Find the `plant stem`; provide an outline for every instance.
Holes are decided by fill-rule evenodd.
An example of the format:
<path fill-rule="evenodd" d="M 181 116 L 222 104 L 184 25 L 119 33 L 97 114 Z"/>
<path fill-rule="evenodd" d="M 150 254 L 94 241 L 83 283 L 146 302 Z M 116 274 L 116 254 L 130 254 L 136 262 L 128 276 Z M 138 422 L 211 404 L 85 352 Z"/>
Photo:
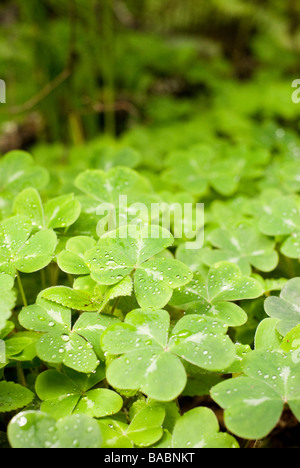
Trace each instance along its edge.
<path fill-rule="evenodd" d="M 46 289 L 46 280 L 45 271 L 43 268 L 40 272 L 41 276 L 42 289 Z"/>
<path fill-rule="evenodd" d="M 117 299 L 115 300 L 111 310 L 111 314 L 113 315 L 115 311 L 117 306 L 120 299 L 120 297 L 117 297 L 119 298 L 115 298 Z"/>
<path fill-rule="evenodd" d="M 26 296 L 24 290 L 20 276 L 18 270 L 16 274 L 17 276 L 17 278 L 19 289 L 22 299 L 24 307 L 27 307 L 28 303 L 27 302 Z"/>
<path fill-rule="evenodd" d="M 18 381 L 22 386 L 27 387 L 27 383 L 25 377 L 22 367 L 21 362 L 18 362 L 17 365 L 17 371 Z"/>

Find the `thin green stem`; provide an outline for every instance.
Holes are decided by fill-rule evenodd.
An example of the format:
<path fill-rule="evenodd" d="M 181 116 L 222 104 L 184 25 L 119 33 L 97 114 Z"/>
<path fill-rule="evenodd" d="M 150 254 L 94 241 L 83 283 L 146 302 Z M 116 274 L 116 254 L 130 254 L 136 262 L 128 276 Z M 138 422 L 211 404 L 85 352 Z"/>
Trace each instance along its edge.
<path fill-rule="evenodd" d="M 17 371 L 18 381 L 22 386 L 27 387 L 27 384 L 21 362 L 18 362 L 17 365 Z"/>
<path fill-rule="evenodd" d="M 42 289 L 45 289 L 46 287 L 46 280 L 45 271 L 43 268 L 40 272 L 41 276 Z"/>
<path fill-rule="evenodd" d="M 111 310 L 111 314 L 113 315 L 116 309 L 120 299 L 120 297 L 119 297 L 117 298 L 116 298 L 113 305 Z"/>
<path fill-rule="evenodd" d="M 26 296 L 24 290 L 20 276 L 18 270 L 17 273 L 17 278 L 19 289 L 22 299 L 22 300 L 24 307 L 27 307 L 28 303 L 27 302 Z"/>

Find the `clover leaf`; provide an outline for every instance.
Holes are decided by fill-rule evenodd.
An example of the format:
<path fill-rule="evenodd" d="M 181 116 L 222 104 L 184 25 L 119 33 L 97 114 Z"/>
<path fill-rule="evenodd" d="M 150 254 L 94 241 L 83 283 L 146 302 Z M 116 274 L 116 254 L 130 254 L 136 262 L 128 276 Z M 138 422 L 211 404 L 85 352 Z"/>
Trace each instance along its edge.
<path fill-rule="evenodd" d="M 43 205 L 39 192 L 33 188 L 27 188 L 20 193 L 15 199 L 14 204 L 14 210 L 16 214 L 28 217 L 31 221 L 33 226 L 39 229 L 50 229 L 65 228 L 73 224 L 79 217 L 81 210 L 81 204 L 75 199 L 73 194 L 63 195 L 49 200 Z"/>
<path fill-rule="evenodd" d="M 11 213 L 10 212 L 13 197 L 24 189 L 30 187 L 34 187 L 38 189 L 43 188 L 48 183 L 49 177 L 48 171 L 46 169 L 36 165 L 32 157 L 24 151 L 11 151 L 2 158 L 0 162 L 0 200 L 1 212 L 7 215 Z"/>
<path fill-rule="evenodd" d="M 265 310 L 268 315 L 269 316 L 278 320 L 277 326 L 276 327 L 280 334 L 284 336 L 286 334 L 293 328 L 300 323 L 300 310 L 299 306 L 300 300 L 300 278 L 293 278 L 287 282 L 280 293 L 280 297 L 275 296 L 271 296 L 266 299 L 264 305 Z"/>
<path fill-rule="evenodd" d="M 18 333 L 10 335 L 5 341 L 5 353 L 7 358 L 11 361 L 15 360 L 20 362 L 23 361 L 30 361 L 36 357 L 36 352 L 35 345 L 39 338 L 39 334 L 34 332 L 19 331 Z"/>
<path fill-rule="evenodd" d="M 13 382 L 1 381 L 0 384 L 0 413 L 5 412 L 10 412 L 24 407 L 31 403 L 34 398 L 34 394 L 28 389 L 20 385 Z"/>
<path fill-rule="evenodd" d="M 98 223 L 97 232 L 103 234 L 106 229 L 106 218 L 111 216 L 111 209 L 115 212 L 121 224 L 127 224 L 126 219 L 130 222 L 138 217 L 142 216 L 145 223 L 150 220 L 149 214 L 151 209 L 141 215 L 138 209 L 132 211 L 132 204 L 143 202 L 143 205 L 150 208 L 151 204 L 159 201 L 159 197 L 154 192 L 148 180 L 135 171 L 126 167 L 114 167 L 107 172 L 96 169 L 88 170 L 80 174 L 75 181 L 75 186 L 86 195 L 79 198 L 85 213 L 90 213 L 97 214 L 97 219 Z M 118 228 L 115 219 L 115 225 L 114 229 Z M 124 197 L 121 200 L 120 196 Z"/>
<path fill-rule="evenodd" d="M 187 151 L 177 151 L 171 154 L 166 161 L 167 169 L 164 176 L 186 190 L 196 195 L 201 195 L 205 194 L 210 186 L 219 193 L 225 196 L 229 196 L 235 193 L 238 187 L 240 180 L 238 176 L 243 161 L 228 157 L 224 157 L 220 160 L 216 155 L 214 149 L 205 145 L 201 145 L 191 148 Z"/>
<path fill-rule="evenodd" d="M 256 329 L 255 336 L 255 349 L 263 349 L 273 351 L 279 350 L 281 346 L 282 342 L 282 337 L 277 329 L 278 320 L 270 318 L 264 318 L 259 324 Z"/>
<path fill-rule="evenodd" d="M 93 312 L 101 309 L 102 305 L 101 298 L 94 295 L 89 292 L 85 291 L 78 290 L 63 286 L 57 286 L 46 289 L 42 293 L 42 297 L 48 300 L 62 305 L 69 308 L 80 311 L 89 311 Z"/>
<path fill-rule="evenodd" d="M 154 404 L 149 403 L 143 408 L 133 417 L 131 422 L 126 431 L 126 436 L 137 446 L 142 447 L 146 447 L 153 444 L 162 437 L 163 431 L 162 427 L 166 414 L 165 409 L 161 406 Z"/>
<path fill-rule="evenodd" d="M 140 390 L 150 397 L 160 401 L 170 401 L 175 398 L 184 390 L 187 380 L 186 372 L 180 358 L 195 365 L 208 370 L 219 370 L 227 367 L 235 360 L 235 347 L 226 334 L 227 329 L 224 325 L 207 318 L 192 315 L 182 318 L 173 329 L 169 339 L 170 316 L 165 310 L 136 310 L 127 314 L 125 321 L 109 328 L 104 333 L 101 341 L 103 350 L 117 358 L 111 362 L 107 370 L 107 378 L 112 387 L 129 390 Z"/>
<path fill-rule="evenodd" d="M 14 281 L 12 277 L 8 275 L 4 274 L 0 274 L 0 332 L 5 326 L 7 321 L 11 315 L 11 311 L 14 307 L 16 302 L 16 294 L 13 289 L 14 285 Z"/>
<path fill-rule="evenodd" d="M 190 281 L 192 277 L 191 271 L 183 264 L 176 260 L 168 258 L 158 258 L 154 260 L 150 259 L 172 244 L 173 238 L 169 231 L 154 225 L 131 231 L 130 226 L 125 226 L 101 238 L 96 247 L 86 252 L 85 261 L 91 271 L 92 278 L 100 284 L 107 285 L 112 285 L 117 283 L 127 276 L 134 276 L 134 289 L 137 301 L 141 307 L 159 308 L 165 306 L 172 296 L 173 290 Z"/>
<path fill-rule="evenodd" d="M 263 289 L 260 283 L 256 280 L 250 277 L 243 275 L 237 265 L 229 262 L 220 262 L 210 268 L 208 275 L 205 279 L 201 276 L 195 275 L 194 279 L 185 286 L 176 290 L 170 303 L 177 307 L 184 307 L 189 315 L 195 313 L 211 317 L 221 321 L 231 326 L 238 326 L 244 324 L 247 319 L 247 314 L 236 304 L 232 302 L 244 299 L 252 299 L 258 297 L 263 294 Z"/>
<path fill-rule="evenodd" d="M 131 417 L 130 425 L 126 422 L 127 421 L 117 417 L 111 418 L 104 418 L 98 421 L 103 437 L 103 447 L 110 448 L 120 448 L 145 447 L 151 446 L 161 439 L 163 434 L 163 425 L 166 415 L 166 411 L 164 407 L 156 402 L 147 402 Z"/>
<path fill-rule="evenodd" d="M 93 372 L 97 367 L 99 363 L 98 358 L 88 337 L 99 342 L 101 335 L 107 326 L 110 325 L 115 318 L 106 317 L 95 314 L 89 313 L 81 315 L 72 328 L 71 323 L 71 310 L 62 306 L 38 297 L 36 304 L 23 308 L 19 315 L 19 322 L 24 328 L 44 333 L 36 344 L 37 355 L 44 361 L 55 364 L 62 363 L 71 368 L 79 372 L 88 373 Z M 86 326 L 82 329 L 80 328 L 83 321 Z"/>
<path fill-rule="evenodd" d="M 101 312 L 109 301 L 118 297 L 130 296 L 133 288 L 131 277 L 127 277 L 115 285 L 109 286 L 101 286 L 96 284 L 92 292 L 89 291 L 61 286 L 52 287 L 47 289 L 42 292 L 42 297 L 50 301 L 52 301 L 75 310 L 82 311 L 87 311 L 91 312 L 96 311 Z"/>
<path fill-rule="evenodd" d="M 125 167 L 115 167 L 106 172 L 102 170 L 98 169 L 87 170 L 82 173 L 75 179 L 75 186 L 92 199 L 100 203 L 107 202 L 114 204 L 117 203 L 120 194 L 128 194 L 135 193 L 139 190 L 138 186 L 141 181 L 141 176 L 133 170 Z"/>
<path fill-rule="evenodd" d="M 299 360 L 294 359 L 293 353 L 282 354 L 282 352 L 262 350 L 255 350 L 245 356 L 243 363 L 244 376 L 230 379 L 216 385 L 211 391 L 212 398 L 225 410 L 224 416 L 227 429 L 237 436 L 248 439 L 259 439 L 268 435 L 277 424 L 281 416 L 285 404 L 287 404 L 298 420 L 300 419 L 300 398 L 299 394 L 300 376 L 300 367 Z"/>
<path fill-rule="evenodd" d="M 74 414 L 61 419 L 57 421 L 46 413 L 38 411 L 26 411 L 18 414 L 10 421 L 8 428 L 8 436 L 10 444 L 14 448 L 101 448 L 102 438 L 100 429 L 96 421 L 91 417 L 85 414 Z"/>
<path fill-rule="evenodd" d="M 280 248 L 281 252 L 288 257 L 298 259 L 300 256 L 300 218 L 299 203 L 295 198 L 286 196 L 277 198 L 276 198 L 270 206 L 270 212 L 261 217 L 259 224 L 261 232 L 270 236 L 279 236 L 283 235 L 287 236 Z"/>
<path fill-rule="evenodd" d="M 228 229 L 215 229 L 209 236 L 209 240 L 216 249 L 207 252 L 203 257 L 203 261 L 209 265 L 222 261 L 227 261 L 238 264 L 243 274 L 250 275 L 253 267 L 261 271 L 266 272 L 274 270 L 278 263 L 278 253 L 274 250 L 275 242 L 260 234 L 253 226 L 241 225 L 236 229 L 232 230 Z"/>
<path fill-rule="evenodd" d="M 177 420 L 172 436 L 172 448 L 185 448 L 189 449 L 196 448 L 239 448 L 239 445 L 235 438 L 227 433 L 219 432 L 219 423 L 213 411 L 205 407 L 198 407 L 187 412 Z"/>
<path fill-rule="evenodd" d="M 67 273 L 74 275 L 87 275 L 91 272 L 84 260 L 84 256 L 85 252 L 92 249 L 96 245 L 96 241 L 92 238 L 87 236 L 75 236 L 67 241 L 65 249 L 61 251 L 57 257 L 57 262 L 61 270 Z"/>
<path fill-rule="evenodd" d="M 76 414 L 80 413 L 89 415 L 98 418 L 108 416 L 119 412 L 123 405 L 123 401 L 120 395 L 113 391 L 105 388 L 93 388 L 105 378 L 105 371 L 104 366 L 99 366 L 95 372 L 91 374 L 79 374 L 71 370 L 66 369 L 64 374 L 54 370 L 48 370 L 40 374 L 36 382 L 35 388 L 38 396 L 43 401 L 41 405 L 41 411 L 49 414 L 56 419 L 59 419 L 74 413 Z"/>
<path fill-rule="evenodd" d="M 16 270 L 26 273 L 34 272 L 42 269 L 50 263 L 53 257 L 57 242 L 57 237 L 53 230 L 44 230 L 30 236 L 32 228 L 32 226 L 28 218 L 18 215 L 13 217 L 8 218 L 0 223 L 0 238 L 1 242 L 0 249 L 0 272 L 9 274 L 14 277 Z"/>

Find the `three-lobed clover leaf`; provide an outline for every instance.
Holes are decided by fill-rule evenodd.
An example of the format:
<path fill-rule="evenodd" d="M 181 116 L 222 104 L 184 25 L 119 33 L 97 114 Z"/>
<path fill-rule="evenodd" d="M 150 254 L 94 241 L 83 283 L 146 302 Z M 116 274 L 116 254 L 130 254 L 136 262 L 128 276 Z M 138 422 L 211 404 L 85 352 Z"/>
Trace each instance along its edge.
<path fill-rule="evenodd" d="M 217 262 L 224 261 L 232 262 L 237 264 L 245 275 L 250 275 L 252 271 L 252 267 L 264 272 L 269 272 L 275 269 L 278 263 L 278 254 L 274 248 L 276 243 L 258 232 L 254 226 L 241 225 L 233 230 L 220 228 L 213 231 L 209 236 L 209 240 L 216 249 L 207 252 L 203 257 L 203 261 L 210 266 Z"/>
<path fill-rule="evenodd" d="M 183 263 L 171 258 L 159 258 L 153 259 L 151 258 L 173 244 L 173 237 L 169 231 L 154 225 L 136 229 L 129 226 L 124 226 L 102 237 L 94 248 L 85 253 L 85 261 L 91 271 L 91 277 L 100 284 L 107 285 L 114 285 L 128 276 L 134 276 L 134 291 L 139 305 L 144 308 L 150 307 L 156 309 L 163 307 L 169 302 L 175 289 L 189 282 L 192 277 L 192 272 Z"/>
<path fill-rule="evenodd" d="M 14 280 L 11 276 L 4 274 L 0 274 L 0 332 L 5 326 L 7 321 L 11 315 L 11 311 L 14 307 L 16 302 L 16 294 L 13 289 L 14 285 Z"/>
<path fill-rule="evenodd" d="M 258 439 L 266 437 L 277 424 L 280 418 L 285 404 L 287 404 L 298 420 L 300 419 L 300 396 L 299 392 L 300 380 L 300 364 L 298 359 L 291 353 L 284 354 L 277 351 L 269 351 L 264 349 L 252 351 L 245 356 L 243 363 L 244 376 L 230 379 L 216 385 L 211 392 L 212 398 L 225 410 L 224 418 L 227 429 L 237 436 L 247 439 Z"/>
<path fill-rule="evenodd" d="M 10 422 L 8 428 L 8 438 L 12 448 L 37 448 L 35 449 L 46 448 L 101 448 L 102 444 L 102 438 L 100 429 L 96 420 L 86 414 L 75 414 L 62 418 L 57 421 L 48 414 L 40 411 L 35 411 L 31 410 L 22 412 L 16 415 Z"/>
<path fill-rule="evenodd" d="M 196 195 L 202 195 L 206 193 L 210 186 L 223 196 L 230 196 L 237 190 L 240 180 L 238 175 L 243 164 L 243 160 L 229 157 L 224 157 L 220 160 L 216 155 L 215 151 L 210 146 L 204 145 L 201 145 L 191 148 L 187 151 L 178 151 L 170 154 L 166 162 L 168 168 L 165 173 L 164 177 L 183 188 Z"/>
<path fill-rule="evenodd" d="M 237 264 L 226 262 L 220 262 L 211 267 L 206 278 L 195 275 L 194 279 L 185 286 L 176 290 L 171 301 L 171 305 L 178 307 L 184 307 L 188 314 L 198 314 L 208 316 L 232 326 L 238 326 L 244 324 L 247 320 L 247 315 L 242 308 L 233 302 L 245 299 L 252 299 L 258 297 L 263 294 L 263 289 L 260 283 L 253 278 L 243 275 Z"/>
<path fill-rule="evenodd" d="M 266 299 L 264 304 L 265 312 L 271 317 L 278 320 L 276 327 L 279 332 L 282 336 L 286 335 L 290 330 L 300 324 L 300 278 L 295 277 L 288 281 L 284 286 L 280 293 L 280 297 L 275 296 L 271 296 Z"/>
<path fill-rule="evenodd" d="M 142 406 L 131 418 L 130 424 L 120 418 L 106 418 L 99 420 L 99 423 L 103 437 L 103 447 L 110 448 L 120 448 L 147 447 L 153 445 L 162 438 L 163 432 L 163 425 L 166 415 L 166 411 L 164 407 L 155 402 L 148 402 L 147 404 Z"/>
<path fill-rule="evenodd" d="M 92 237 L 84 236 L 75 236 L 67 241 L 65 249 L 60 252 L 57 257 L 57 263 L 61 270 L 69 274 L 78 276 L 83 275 L 90 275 L 90 270 L 86 264 L 84 258 L 85 252 L 95 247 L 96 241 Z"/>
<path fill-rule="evenodd" d="M 106 377 L 109 383 L 115 388 L 130 390 L 138 390 L 159 401 L 170 401 L 177 397 L 184 390 L 187 380 L 186 371 L 181 360 L 182 359 L 204 369 L 215 371 L 228 367 L 235 359 L 236 354 L 234 345 L 226 333 L 227 327 L 212 319 L 191 315 L 184 317 L 177 323 L 169 338 L 170 316 L 165 310 L 142 310 L 138 309 L 127 314 L 125 322 L 117 324 L 107 329 L 102 336 L 101 342 L 103 350 L 116 358 L 109 364 Z"/>
<path fill-rule="evenodd" d="M 76 187 L 79 189 L 91 199 L 99 203 L 109 203 L 116 205 L 118 202 L 120 194 L 124 195 L 127 194 L 130 198 L 132 194 L 136 196 L 139 190 L 139 187 L 143 178 L 135 171 L 126 167 L 115 167 L 106 172 L 99 169 L 93 169 L 84 171 L 76 178 L 75 183 Z"/>
<path fill-rule="evenodd" d="M 31 235 L 32 227 L 30 220 L 26 217 L 18 215 L 6 219 L 0 223 L 0 272 L 14 276 L 17 270 L 24 273 L 31 273 L 42 269 L 50 263 L 53 257 L 57 243 L 57 239 L 56 235 L 52 229 L 43 230 Z"/>
<path fill-rule="evenodd" d="M 127 167 L 115 167 L 106 172 L 99 169 L 93 169 L 82 172 L 75 180 L 75 186 L 86 195 L 79 197 L 84 213 L 94 213 L 98 222 L 97 231 L 101 236 L 106 230 L 114 230 L 120 225 L 125 225 L 137 219 L 142 218 L 144 222 L 149 222 L 151 215 L 151 203 L 159 202 L 159 197 L 154 193 L 152 188 L 148 181 L 137 172 Z M 141 201 L 143 204 L 143 208 L 148 207 L 141 212 Z M 139 204 L 134 207 L 135 203 Z"/>
<path fill-rule="evenodd" d="M 300 256 L 300 217 L 299 202 L 293 197 L 284 196 L 275 199 L 270 206 L 270 213 L 263 215 L 260 220 L 259 225 L 261 232 L 269 236 L 287 236 L 280 248 L 281 252 L 288 257 L 298 259 Z"/>
<path fill-rule="evenodd" d="M 36 344 L 36 349 L 38 357 L 44 361 L 55 364 L 62 363 L 78 372 L 87 373 L 93 372 L 97 367 L 99 363 L 99 358 L 103 356 L 100 346 L 100 338 L 103 331 L 117 319 L 113 317 L 100 315 L 96 313 L 86 313 L 82 314 L 73 326 L 71 324 L 71 310 L 58 304 L 46 300 L 41 297 L 38 297 L 36 304 L 23 308 L 19 315 L 19 321 L 22 326 L 27 329 L 44 333 Z"/>
<path fill-rule="evenodd" d="M 198 407 L 187 412 L 177 420 L 172 436 L 171 443 L 171 447 L 176 449 L 181 448 L 191 449 L 194 448 L 239 448 L 239 444 L 232 435 L 225 433 L 219 431 L 219 424 L 216 416 L 213 411 L 205 407 Z"/>
<path fill-rule="evenodd" d="M 75 199 L 73 194 L 63 195 L 49 200 L 43 205 L 39 192 L 33 188 L 27 188 L 20 193 L 15 199 L 14 204 L 14 211 L 16 214 L 28 217 L 31 221 L 32 225 L 38 229 L 50 229 L 65 228 L 73 224 L 79 217 L 81 210 L 81 206 L 78 200 Z"/>
<path fill-rule="evenodd" d="M 89 416 L 97 418 L 109 416 L 118 412 L 122 409 L 123 401 L 120 395 L 113 391 L 106 388 L 92 388 L 99 384 L 105 377 L 105 370 L 104 366 L 99 366 L 95 372 L 90 374 L 84 374 L 72 371 L 71 369 L 66 369 L 64 374 L 55 370 L 48 370 L 40 374 L 37 379 L 35 387 L 38 397 L 42 400 L 41 411 L 49 414 L 56 419 L 58 419 L 73 414 L 88 414 Z"/>

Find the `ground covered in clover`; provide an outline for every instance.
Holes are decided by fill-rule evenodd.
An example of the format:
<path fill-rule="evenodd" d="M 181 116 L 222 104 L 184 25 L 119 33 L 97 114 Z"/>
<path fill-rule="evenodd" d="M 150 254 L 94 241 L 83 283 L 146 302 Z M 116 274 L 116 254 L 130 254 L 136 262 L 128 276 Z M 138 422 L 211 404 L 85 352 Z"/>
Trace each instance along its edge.
<path fill-rule="evenodd" d="M 55 0 L 32 1 L 8 0 L 0 5 L 0 78 L 6 82 L 6 104 L 0 104 L 0 448 L 300 448 L 300 206 L 299 69 L 300 9 L 296 2 L 258 1 L 107 0 L 94 2 Z M 167 207 L 177 206 L 166 224 Z M 179 216 L 187 206 L 191 208 L 187 217 Z M 163 214 L 152 206 L 165 207 Z"/>

